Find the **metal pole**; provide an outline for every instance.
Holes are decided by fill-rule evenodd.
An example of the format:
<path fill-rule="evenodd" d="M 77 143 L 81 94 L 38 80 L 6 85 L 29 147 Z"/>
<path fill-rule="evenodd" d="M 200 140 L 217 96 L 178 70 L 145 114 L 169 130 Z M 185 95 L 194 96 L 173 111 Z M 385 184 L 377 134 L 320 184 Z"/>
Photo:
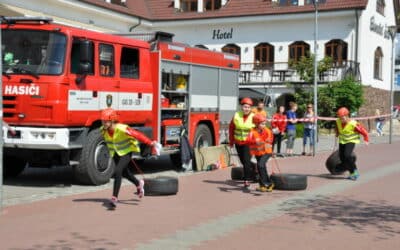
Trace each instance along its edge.
<path fill-rule="evenodd" d="M 314 33 L 314 109 L 315 115 L 313 116 L 318 116 L 317 95 L 318 92 L 317 79 L 318 74 L 317 69 L 317 49 L 318 29 L 318 8 L 317 3 L 318 5 L 318 0 L 313 0 L 315 10 Z M 318 135 L 318 121 L 316 118 L 314 122 L 314 127 L 315 131 L 313 141 L 313 156 L 317 155 L 316 154 L 317 141 L 316 139 Z"/>
<path fill-rule="evenodd" d="M 395 39 L 397 26 L 391 26 L 389 27 L 388 27 L 391 38 L 392 43 L 391 60 L 391 73 L 390 92 L 390 113 L 392 113 L 392 109 L 394 104 L 393 90 L 394 80 L 394 57 L 395 43 Z M 392 139 L 393 119 L 392 114 L 389 118 L 389 144 L 392 144 Z"/>
<path fill-rule="evenodd" d="M 0 215 L 2 214 L 3 198 L 3 143 L 4 145 L 3 138 L 3 98 L 1 93 L 0 96 Z M 0 49 L 0 68 L 3 72 L 2 58 L 3 59 L 2 53 L 2 49 Z M 0 48 L 2 48 L 2 38 L 1 34 L 2 32 L 1 27 L 0 30 Z M 0 77 L 0 88 L 1 92 L 3 92 L 2 81 L 2 77 Z M 2 23 L 0 19 L 0 24 Z"/>

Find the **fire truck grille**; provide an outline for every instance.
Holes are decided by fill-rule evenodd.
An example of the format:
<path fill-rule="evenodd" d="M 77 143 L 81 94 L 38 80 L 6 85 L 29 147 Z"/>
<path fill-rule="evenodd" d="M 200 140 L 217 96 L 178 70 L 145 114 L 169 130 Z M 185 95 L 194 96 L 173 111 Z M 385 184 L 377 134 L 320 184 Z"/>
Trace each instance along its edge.
<path fill-rule="evenodd" d="M 3 96 L 3 117 L 6 118 L 13 118 L 16 114 L 16 108 L 17 100 L 16 96 Z"/>

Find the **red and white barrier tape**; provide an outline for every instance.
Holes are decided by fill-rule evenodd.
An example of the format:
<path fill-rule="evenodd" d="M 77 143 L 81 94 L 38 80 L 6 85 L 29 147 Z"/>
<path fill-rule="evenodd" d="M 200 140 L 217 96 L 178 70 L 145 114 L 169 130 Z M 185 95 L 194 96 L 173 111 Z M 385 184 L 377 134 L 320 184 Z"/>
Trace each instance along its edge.
<path fill-rule="evenodd" d="M 324 117 L 318 116 L 320 117 L 306 118 L 300 118 L 294 119 L 298 122 L 313 122 L 316 120 L 314 119 L 328 121 L 333 121 L 337 120 L 337 117 Z M 356 120 L 364 120 L 380 118 L 385 117 L 389 117 L 392 115 L 390 114 L 387 114 L 383 115 L 376 116 L 358 117 L 351 117 L 351 119 Z M 291 120 L 292 119 L 267 119 L 267 121 L 272 122 L 272 121 L 277 122 L 287 122 Z"/>

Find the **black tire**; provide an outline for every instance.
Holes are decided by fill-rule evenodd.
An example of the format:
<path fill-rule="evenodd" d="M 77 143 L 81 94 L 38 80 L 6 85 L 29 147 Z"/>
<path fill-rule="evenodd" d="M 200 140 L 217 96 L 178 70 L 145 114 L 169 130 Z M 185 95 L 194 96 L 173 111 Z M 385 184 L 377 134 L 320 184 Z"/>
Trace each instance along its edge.
<path fill-rule="evenodd" d="M 244 172 L 243 167 L 231 167 L 231 179 L 234 180 L 243 180 L 244 178 Z"/>
<path fill-rule="evenodd" d="M 4 172 L 3 174 L 4 178 L 16 177 L 20 174 L 22 173 L 25 168 L 27 163 L 25 160 L 12 156 L 6 156 L 4 160 Z"/>
<path fill-rule="evenodd" d="M 75 166 L 74 171 L 75 177 L 77 181 L 83 184 L 95 185 L 99 185 L 107 183 L 113 175 L 115 167 L 113 163 L 110 159 L 108 149 L 98 128 L 90 131 L 81 152 L 80 161 L 79 165 Z"/>
<path fill-rule="evenodd" d="M 194 144 L 194 148 L 199 148 L 197 149 L 204 147 L 208 147 L 213 145 L 213 138 L 210 130 L 208 126 L 204 124 L 200 124 L 197 128 L 195 134 Z"/>
<path fill-rule="evenodd" d="M 271 179 L 275 186 L 275 189 L 282 190 L 303 190 L 307 188 L 307 177 L 306 175 L 292 174 L 273 174 L 272 176 L 271 174 Z"/>
<path fill-rule="evenodd" d="M 167 195 L 173 195 L 177 194 L 178 190 L 178 178 L 174 177 L 159 176 L 161 177 L 151 178 L 146 178 L 144 179 L 145 185 L 144 184 L 145 194 L 146 196 Z"/>
<path fill-rule="evenodd" d="M 346 170 L 341 167 L 341 161 L 339 156 L 339 152 L 340 151 L 336 150 L 327 158 L 325 165 L 329 172 L 333 175 L 342 175 Z M 354 161 L 356 161 L 356 156 L 353 151 L 352 157 L 354 158 Z"/>
<path fill-rule="evenodd" d="M 176 167 L 174 168 L 181 169 L 182 167 L 182 163 L 181 156 L 180 152 L 178 153 L 170 154 L 169 156 L 171 163 Z"/>

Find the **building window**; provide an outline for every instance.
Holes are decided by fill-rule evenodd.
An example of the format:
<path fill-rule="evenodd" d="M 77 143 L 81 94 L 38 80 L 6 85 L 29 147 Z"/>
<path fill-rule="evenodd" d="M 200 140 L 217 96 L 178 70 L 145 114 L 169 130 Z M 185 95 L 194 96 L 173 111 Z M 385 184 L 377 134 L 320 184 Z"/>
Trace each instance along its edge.
<path fill-rule="evenodd" d="M 207 12 L 208 11 L 216 10 L 221 8 L 221 0 L 203 0 L 204 8 Z"/>
<path fill-rule="evenodd" d="M 296 6 L 300 5 L 297 3 L 300 1 L 296 0 L 279 0 L 279 5 L 282 6 Z"/>
<path fill-rule="evenodd" d="M 181 0 L 180 4 L 181 8 L 182 11 L 187 12 L 192 12 L 197 11 L 197 0 Z"/>
<path fill-rule="evenodd" d="M 205 49 L 209 50 L 208 49 L 208 47 L 202 44 L 196 44 L 198 45 L 194 45 L 194 47 Z"/>
<path fill-rule="evenodd" d="M 375 51 L 374 56 L 374 78 L 377 79 L 382 80 L 382 69 L 383 55 L 382 50 L 379 46 Z"/>
<path fill-rule="evenodd" d="M 112 0 L 110 1 L 113 5 L 114 4 L 125 6 L 126 4 L 126 0 Z"/>
<path fill-rule="evenodd" d="M 222 52 L 234 54 L 239 56 L 240 58 L 241 51 L 240 47 L 234 44 L 228 44 L 223 47 L 222 48 Z"/>
<path fill-rule="evenodd" d="M 385 7 L 385 1 L 383 0 L 377 0 L 376 3 L 376 11 L 382 15 L 384 15 Z"/>
<path fill-rule="evenodd" d="M 254 49 L 254 67 L 257 68 L 268 68 L 273 67 L 274 59 L 274 46 L 268 43 L 259 43 Z"/>
<path fill-rule="evenodd" d="M 348 52 L 347 49 L 347 43 L 342 40 L 338 39 L 334 39 L 325 44 L 325 56 L 331 57 L 335 66 L 342 66 L 344 62 L 346 62 L 348 58 L 347 57 Z"/>
<path fill-rule="evenodd" d="M 309 56 L 310 50 L 310 45 L 302 41 L 297 41 L 289 45 L 289 61 L 293 63 L 294 63 L 300 60 L 301 57 L 305 56 Z"/>

